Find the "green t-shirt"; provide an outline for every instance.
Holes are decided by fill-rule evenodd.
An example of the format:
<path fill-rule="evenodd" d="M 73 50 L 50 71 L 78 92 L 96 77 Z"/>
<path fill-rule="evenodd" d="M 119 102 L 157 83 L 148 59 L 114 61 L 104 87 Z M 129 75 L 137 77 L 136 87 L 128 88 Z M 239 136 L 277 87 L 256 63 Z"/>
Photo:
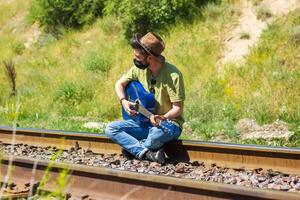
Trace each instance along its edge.
<path fill-rule="evenodd" d="M 159 73 L 155 78 L 156 82 L 154 85 L 155 93 L 155 114 L 163 115 L 172 109 L 172 102 L 177 102 L 185 100 L 185 93 L 183 77 L 180 71 L 173 65 L 169 63 L 165 62 L 164 66 Z M 150 85 L 151 79 L 151 71 L 147 68 L 144 70 L 138 68 L 134 66 L 126 73 L 122 77 L 122 81 L 123 83 L 135 80 L 139 81 L 143 85 L 145 89 L 149 92 L 151 84 Z M 183 116 L 179 116 L 172 120 L 177 122 L 181 128 L 184 121 Z"/>

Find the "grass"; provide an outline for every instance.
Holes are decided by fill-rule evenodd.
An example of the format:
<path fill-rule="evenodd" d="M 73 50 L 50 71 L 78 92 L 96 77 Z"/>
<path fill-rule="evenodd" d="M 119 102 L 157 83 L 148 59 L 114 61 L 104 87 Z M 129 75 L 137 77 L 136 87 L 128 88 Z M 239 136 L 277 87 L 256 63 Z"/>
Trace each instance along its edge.
<path fill-rule="evenodd" d="M 179 22 L 168 28 L 168 32 L 161 33 L 167 47 L 164 53 L 167 59 L 181 70 L 184 76 L 187 96 L 184 114 L 193 131 L 193 135 L 183 133 L 182 138 L 193 139 L 194 136 L 204 140 L 213 140 L 216 135 L 225 135 L 233 142 L 240 142 L 234 126 L 239 119 L 246 118 L 253 118 L 261 124 L 269 123 L 279 118 L 289 123 L 292 129 L 296 134 L 290 143 L 278 142 L 278 145 L 300 146 L 299 105 L 299 59 L 298 30 L 300 18 L 296 11 L 287 16 L 274 22 L 263 34 L 257 46 L 252 49 L 243 66 L 231 65 L 225 66 L 225 73 L 221 78 L 216 69 L 216 63 L 221 53 L 222 42 L 226 34 L 236 21 L 238 17 L 238 6 L 230 1 L 223 1 L 218 4 L 210 3 L 204 7 L 198 18 L 190 23 Z M 27 21 L 23 11 L 28 8 L 29 1 L 23 1 L 23 10 L 18 6 L 8 5 L 0 7 L 0 11 L 8 11 L 0 16 L 0 24 L 6 24 L 5 28 L 0 30 L 0 59 L 13 60 L 15 64 L 18 76 L 16 81 L 17 89 L 21 104 L 18 124 L 22 127 L 30 127 L 94 132 L 81 126 L 88 121 L 96 121 L 107 122 L 121 118 L 120 106 L 114 91 L 114 82 L 132 66 L 132 54 L 128 41 L 123 38 L 121 23 L 112 17 L 104 17 L 78 31 L 66 31 L 59 39 L 50 34 L 42 33 L 35 44 L 28 49 L 21 46 L 29 35 L 32 27 Z M 4 73 L 4 69 L 0 68 L 0 93 L 0 124 L 10 125 L 14 98 L 10 96 L 10 84 Z M 24 17 L 20 21 L 15 35 L 10 34 L 14 25 L 6 22 L 15 16 Z M 260 141 L 245 141 L 249 143 L 264 143 Z M 75 120 L 80 116 L 85 120 Z"/>
<path fill-rule="evenodd" d="M 253 5 L 256 6 L 260 5 L 261 4 L 263 0 L 252 0 Z"/>
<path fill-rule="evenodd" d="M 263 21 L 273 16 L 272 15 L 272 14 L 269 8 L 265 5 L 262 4 L 255 7 L 257 8 L 255 9 L 256 13 L 258 19 L 263 20 Z"/>

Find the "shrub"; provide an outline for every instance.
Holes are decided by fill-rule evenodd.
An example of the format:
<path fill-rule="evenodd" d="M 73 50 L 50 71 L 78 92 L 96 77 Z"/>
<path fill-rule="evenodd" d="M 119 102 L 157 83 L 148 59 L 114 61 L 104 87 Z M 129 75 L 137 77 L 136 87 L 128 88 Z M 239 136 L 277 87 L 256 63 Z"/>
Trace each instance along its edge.
<path fill-rule="evenodd" d="M 87 70 L 93 71 L 96 72 L 105 72 L 109 71 L 109 70 L 111 66 L 111 62 L 109 59 L 109 57 L 105 56 L 103 53 L 94 51 L 92 51 L 88 53 L 85 59 L 84 64 Z"/>
<path fill-rule="evenodd" d="M 57 39 L 53 34 L 49 33 L 44 33 L 40 35 L 37 41 L 37 44 L 39 47 L 46 46 L 46 45 L 51 43 L 57 40 Z"/>
<path fill-rule="evenodd" d="M 252 0 L 254 6 L 257 6 L 261 4 L 262 2 L 262 0 Z"/>
<path fill-rule="evenodd" d="M 288 30 L 289 38 L 291 44 L 299 45 L 300 43 L 300 26 L 296 26 L 292 27 Z"/>
<path fill-rule="evenodd" d="M 256 7 L 256 12 L 257 18 L 261 20 L 265 20 L 273 16 L 272 15 L 272 14 L 270 10 L 267 6 L 263 5 L 260 5 Z"/>
<path fill-rule="evenodd" d="M 63 82 L 58 88 L 54 95 L 54 101 L 58 101 L 64 103 L 72 105 L 80 104 L 83 100 L 91 100 L 93 97 L 92 91 L 90 89 L 80 82 Z"/>
<path fill-rule="evenodd" d="M 203 14 L 204 17 L 208 19 L 212 19 L 214 20 L 221 16 L 225 15 L 224 14 L 225 9 L 222 7 L 218 5 L 213 1 L 211 2 L 209 2 L 205 7 Z M 229 9 L 226 9 L 226 14 L 231 15 L 233 14 L 234 10 L 230 9 L 230 13 L 229 11 L 228 13 Z"/>
<path fill-rule="evenodd" d="M 300 12 L 299 11 L 297 12 L 293 15 L 291 16 L 292 18 L 292 24 L 296 26 L 299 25 L 300 25 Z"/>
<path fill-rule="evenodd" d="M 95 20 L 96 17 L 101 16 L 104 5 L 103 0 L 71 0 L 73 1 L 67 0 L 33 0 L 33 1 L 29 10 L 29 19 L 31 22 L 38 21 L 41 25 L 46 27 L 49 30 L 57 30 L 57 27 L 75 28 L 79 28 L 86 24 L 90 23 Z"/>
<path fill-rule="evenodd" d="M 200 98 L 195 101 L 193 101 L 186 107 L 187 111 L 185 117 L 190 123 L 192 129 L 196 132 L 202 135 L 203 139 L 210 139 L 217 133 L 223 133 L 229 136 L 234 136 L 236 133 L 234 129 L 234 125 L 239 116 L 238 111 L 232 103 L 221 100 L 217 100 L 216 98 L 212 98 L 209 96 L 201 94 Z"/>
<path fill-rule="evenodd" d="M 240 35 L 240 39 L 250 39 L 250 34 L 246 32 L 241 32 Z"/>
<path fill-rule="evenodd" d="M 98 21 L 99 28 L 105 33 L 108 35 L 115 35 L 120 32 L 122 28 L 121 25 L 120 20 L 116 20 L 116 18 L 112 16 L 107 16 Z"/>
<path fill-rule="evenodd" d="M 25 49 L 25 47 L 23 43 L 21 42 L 16 42 L 11 45 L 11 46 L 15 54 L 16 53 L 17 55 L 21 55 Z"/>
<path fill-rule="evenodd" d="M 191 19 L 197 12 L 197 8 L 207 1 L 201 1 L 201 4 L 196 0 L 170 0 L 154 1 L 146 0 L 142 1 L 128 0 L 117 0 L 115 1 L 106 1 L 105 10 L 105 14 L 113 14 L 120 18 L 122 22 L 124 30 L 125 36 L 128 38 L 132 37 L 135 32 L 139 32 L 143 34 L 149 31 L 154 31 L 161 28 L 166 28 L 170 24 L 174 23 L 179 19 Z"/>
<path fill-rule="evenodd" d="M 41 25 L 46 27 L 46 30 L 59 33 L 61 27 L 70 28 L 79 28 L 94 21 L 97 17 L 102 15 L 104 7 L 106 15 L 112 15 L 116 16 L 121 20 L 124 30 L 125 35 L 128 39 L 136 32 L 145 33 L 149 31 L 155 31 L 159 29 L 164 28 L 180 19 L 193 19 L 193 17 L 199 13 L 198 8 L 210 1 L 206 0 L 201 1 L 197 0 L 169 0 L 155 1 L 145 0 L 141 1 L 129 0 L 116 0 L 112 1 L 104 0 L 72 0 L 74 1 L 66 0 L 33 0 L 30 8 L 28 17 L 31 22 L 38 21 Z M 104 23 L 104 27 L 109 29 L 113 28 Z"/>

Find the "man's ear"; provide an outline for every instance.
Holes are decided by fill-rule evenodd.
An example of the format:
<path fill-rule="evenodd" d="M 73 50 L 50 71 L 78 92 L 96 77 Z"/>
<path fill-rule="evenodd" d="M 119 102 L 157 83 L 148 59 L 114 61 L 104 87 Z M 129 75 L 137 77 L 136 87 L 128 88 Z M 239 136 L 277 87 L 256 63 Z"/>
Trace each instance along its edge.
<path fill-rule="evenodd" d="M 149 64 L 150 60 L 151 62 L 153 58 L 152 55 L 148 55 L 150 56 L 147 56 L 147 61 Z"/>

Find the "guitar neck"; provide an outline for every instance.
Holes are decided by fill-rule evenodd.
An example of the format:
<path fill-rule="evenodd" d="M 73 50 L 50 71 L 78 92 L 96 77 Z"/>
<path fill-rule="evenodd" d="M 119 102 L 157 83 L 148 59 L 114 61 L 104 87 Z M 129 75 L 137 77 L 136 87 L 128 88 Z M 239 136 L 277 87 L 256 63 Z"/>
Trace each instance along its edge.
<path fill-rule="evenodd" d="M 140 105 L 136 106 L 138 107 L 137 111 L 146 117 L 150 119 L 150 116 L 153 114 L 142 106 Z"/>
<path fill-rule="evenodd" d="M 135 102 L 137 103 L 134 103 L 134 108 L 135 110 L 143 115 L 149 119 L 150 119 L 150 116 L 153 115 L 152 113 L 145 108 L 139 103 Z M 157 119 L 158 124 L 159 122 L 159 126 L 161 126 L 164 130 L 165 131 L 171 132 L 175 130 L 173 130 L 174 125 L 178 126 L 176 124 L 172 123 L 169 119 L 166 123 L 161 123 L 164 122 L 159 119 Z"/>

